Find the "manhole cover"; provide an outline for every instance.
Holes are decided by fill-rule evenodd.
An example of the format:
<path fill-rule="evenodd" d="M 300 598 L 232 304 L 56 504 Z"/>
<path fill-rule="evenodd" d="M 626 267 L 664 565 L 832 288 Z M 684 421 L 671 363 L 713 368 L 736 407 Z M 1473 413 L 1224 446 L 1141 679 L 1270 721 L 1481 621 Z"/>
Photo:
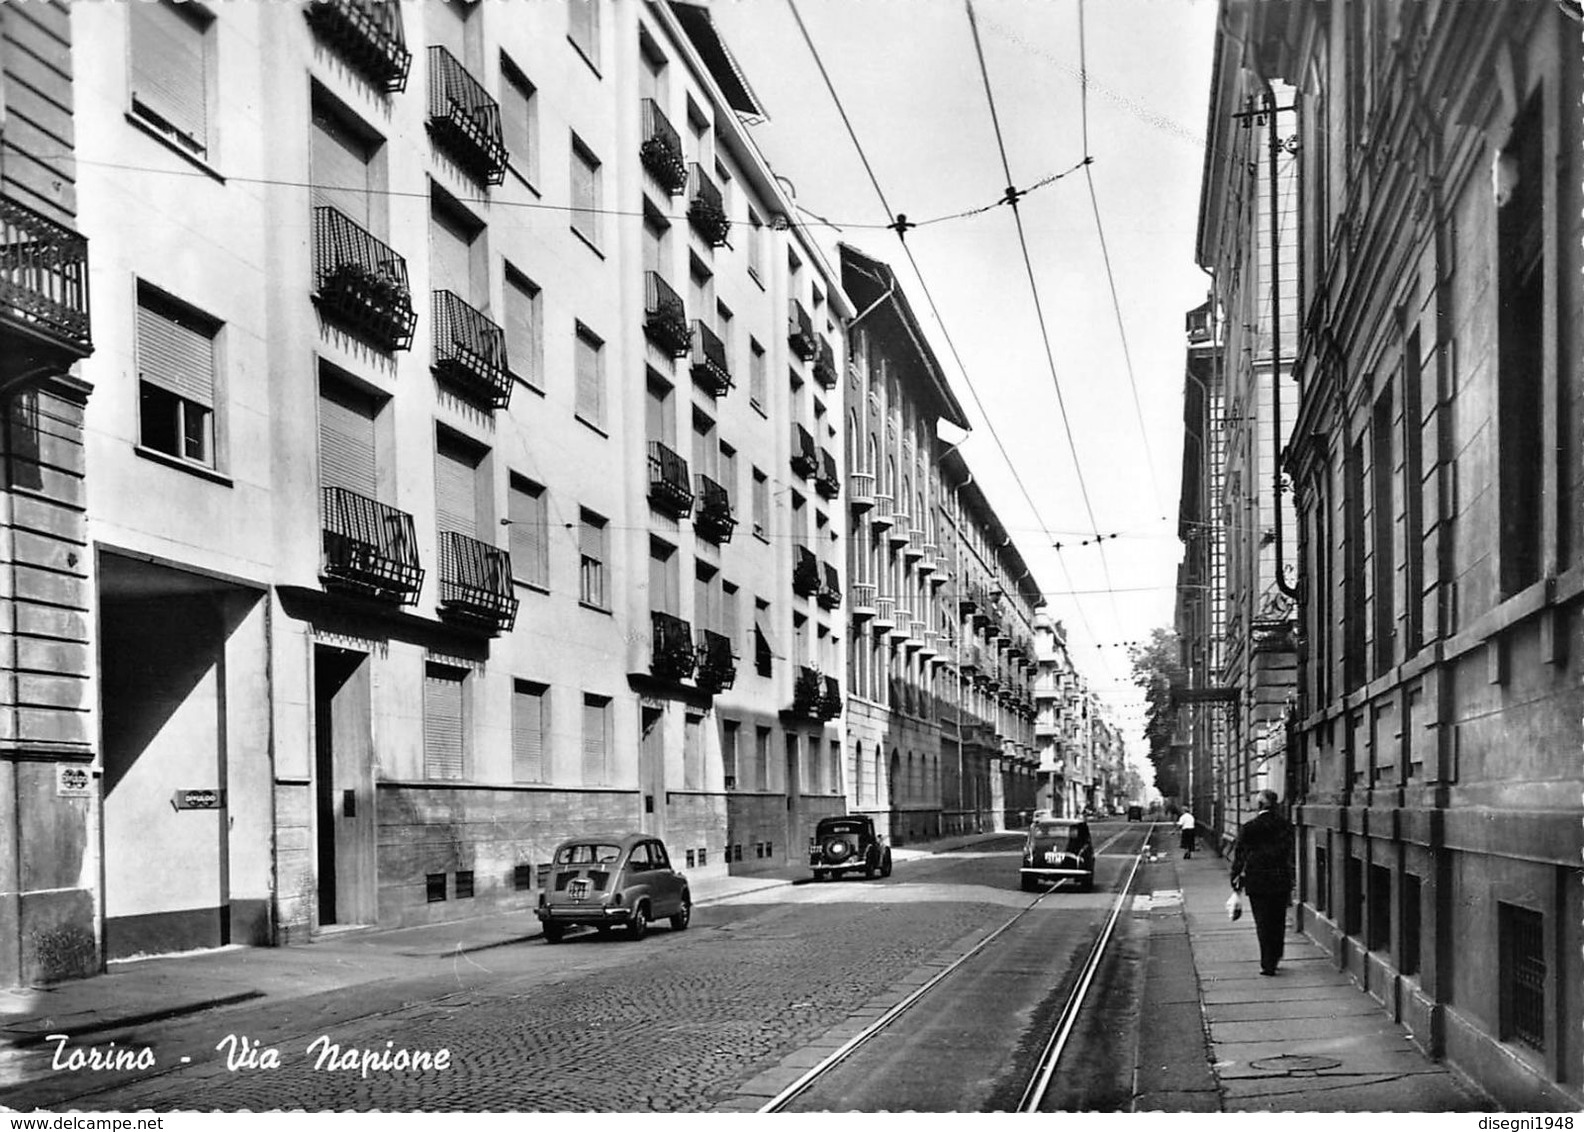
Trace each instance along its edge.
<path fill-rule="evenodd" d="M 1273 1057 L 1258 1059 L 1250 1062 L 1250 1066 L 1255 1069 L 1285 1072 L 1315 1072 L 1339 1067 L 1342 1063 L 1339 1059 L 1321 1056 L 1284 1054 Z"/>

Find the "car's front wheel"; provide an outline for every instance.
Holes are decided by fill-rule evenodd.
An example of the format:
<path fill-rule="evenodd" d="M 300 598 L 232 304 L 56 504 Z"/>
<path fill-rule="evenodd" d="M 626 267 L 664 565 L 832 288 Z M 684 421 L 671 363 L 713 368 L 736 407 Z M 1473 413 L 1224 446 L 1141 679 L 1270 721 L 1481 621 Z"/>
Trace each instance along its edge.
<path fill-rule="evenodd" d="M 674 931 L 683 931 L 689 926 L 691 913 L 691 902 L 690 895 L 684 891 L 680 910 L 669 918 L 670 927 Z"/>
<path fill-rule="evenodd" d="M 648 906 L 644 903 L 640 903 L 634 907 L 627 923 L 627 934 L 630 939 L 637 940 L 643 939 L 647 931 L 648 925 Z"/>

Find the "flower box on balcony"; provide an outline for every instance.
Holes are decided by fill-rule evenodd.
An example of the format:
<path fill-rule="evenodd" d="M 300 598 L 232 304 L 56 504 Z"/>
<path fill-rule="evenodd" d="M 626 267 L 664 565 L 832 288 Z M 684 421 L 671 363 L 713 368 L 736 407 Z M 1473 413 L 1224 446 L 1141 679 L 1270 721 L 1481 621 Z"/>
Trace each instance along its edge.
<path fill-rule="evenodd" d="M 717 334 L 701 318 L 692 321 L 691 354 L 691 373 L 695 381 L 715 398 L 724 397 L 733 386 L 733 382 L 725 345 Z"/>
<path fill-rule="evenodd" d="M 412 55 L 405 45 L 400 4 L 390 0 L 310 0 L 304 15 L 316 34 L 374 86 L 389 93 L 405 90 Z"/>
<path fill-rule="evenodd" d="M 646 298 L 644 328 L 646 336 L 659 350 L 673 358 L 688 356 L 692 349 L 692 329 L 688 322 L 683 301 L 673 288 L 655 271 L 646 272 Z"/>
<path fill-rule="evenodd" d="M 429 84 L 428 128 L 437 146 L 446 152 L 466 173 L 485 185 L 497 185 L 503 182 L 508 156 L 504 140 L 499 106 L 486 90 L 446 48 L 434 44 L 428 48 Z"/>
<path fill-rule="evenodd" d="M 640 161 L 642 166 L 670 196 L 675 196 L 683 192 L 688 183 L 688 170 L 679 135 L 657 103 L 652 99 L 643 99 L 641 105 L 643 142 L 640 147 Z"/>
<path fill-rule="evenodd" d="M 652 440 L 649 444 L 648 459 L 650 474 L 649 500 L 654 508 L 675 518 L 685 517 L 693 508 L 694 496 L 686 460 L 666 445 Z"/>
<path fill-rule="evenodd" d="M 731 221 L 726 213 L 722 194 L 708 173 L 697 162 L 690 166 L 688 218 L 692 226 L 711 247 L 719 247 L 725 245 L 730 237 Z"/>
<path fill-rule="evenodd" d="M 410 349 L 416 322 L 404 259 L 332 206 L 314 208 L 315 301 L 325 318 L 369 344 L 388 351 Z"/>
<path fill-rule="evenodd" d="M 805 666 L 800 666 L 794 683 L 793 700 L 791 710 L 792 714 L 803 718 L 822 719 L 821 713 L 824 695 L 824 690 L 822 674 L 818 670 Z"/>

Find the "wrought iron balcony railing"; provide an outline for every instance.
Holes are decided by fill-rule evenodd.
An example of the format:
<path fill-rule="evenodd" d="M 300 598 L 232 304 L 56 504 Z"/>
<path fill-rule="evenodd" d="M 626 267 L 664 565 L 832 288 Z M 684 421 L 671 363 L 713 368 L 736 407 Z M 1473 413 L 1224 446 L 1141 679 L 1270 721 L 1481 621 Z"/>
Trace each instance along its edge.
<path fill-rule="evenodd" d="M 848 503 L 853 511 L 866 511 L 874 506 L 874 495 L 875 477 L 871 472 L 859 471 L 849 472 Z"/>
<path fill-rule="evenodd" d="M 696 647 L 697 668 L 696 682 L 701 690 L 714 695 L 729 689 L 735 684 L 736 664 L 731 641 L 728 637 L 710 630 L 702 629 L 697 632 Z"/>
<path fill-rule="evenodd" d="M 839 494 L 841 482 L 833 454 L 827 449 L 820 449 L 820 469 L 815 482 L 816 491 L 827 500 L 833 499 Z"/>
<path fill-rule="evenodd" d="M 820 701 L 819 710 L 820 717 L 825 720 L 837 719 L 841 714 L 844 702 L 839 683 L 836 677 L 827 675 L 824 679 L 824 686 Z"/>
<path fill-rule="evenodd" d="M 819 565 L 815 555 L 807 546 L 794 545 L 793 589 L 795 594 L 806 597 L 815 595 L 820 587 Z"/>
<path fill-rule="evenodd" d="M 314 300 L 325 318 L 367 343 L 389 352 L 410 349 L 417 320 L 411 297 L 405 260 L 337 209 L 326 205 L 314 208 Z"/>
<path fill-rule="evenodd" d="M 13 200 L 0 198 L 0 322 L 9 338 L 13 332 L 37 343 L 28 352 L 38 363 L 46 360 L 38 355 L 38 346 L 56 354 L 62 369 L 91 352 L 87 256 L 88 241 L 84 236 Z M 14 352 L 8 341 L 5 352 Z"/>
<path fill-rule="evenodd" d="M 496 633 L 511 630 L 519 606 L 513 592 L 511 565 L 508 552 L 457 532 L 441 531 L 439 542 L 440 592 L 439 612 L 443 616 Z"/>
<path fill-rule="evenodd" d="M 806 310 L 797 299 L 789 299 L 789 322 L 788 331 L 789 343 L 795 355 L 802 361 L 810 361 L 817 353 L 818 347 L 811 318 Z"/>
<path fill-rule="evenodd" d="M 697 508 L 694 514 L 694 527 L 696 535 L 718 545 L 730 542 L 737 522 L 728 490 L 713 479 L 700 473 L 695 473 L 695 491 Z"/>
<path fill-rule="evenodd" d="M 644 169 L 649 172 L 669 195 L 674 196 L 683 192 L 688 182 L 688 170 L 679 134 L 656 102 L 647 98 L 641 101 L 642 131 L 643 140 L 640 149 L 640 161 Z"/>
<path fill-rule="evenodd" d="M 733 386 L 733 381 L 726 346 L 719 336 L 701 319 L 694 319 L 692 323 L 691 352 L 691 373 L 694 379 L 713 396 L 718 398 L 726 395 Z"/>
<path fill-rule="evenodd" d="M 791 713 L 804 718 L 819 719 L 823 718 L 821 713 L 824 690 L 822 674 L 816 669 L 806 666 L 799 666 L 795 680 Z"/>
<path fill-rule="evenodd" d="M 813 376 L 820 385 L 828 390 L 834 388 L 839 376 L 836 366 L 833 349 L 829 340 L 821 334 L 818 338 L 817 352 L 813 369 Z"/>
<path fill-rule="evenodd" d="M 850 609 L 853 620 L 866 620 L 876 616 L 877 587 L 872 583 L 855 582 L 850 587 L 851 602 Z"/>
<path fill-rule="evenodd" d="M 405 44 L 400 4 L 392 0 L 310 0 L 304 14 L 315 33 L 376 87 L 391 93 L 405 90 L 412 55 Z"/>
<path fill-rule="evenodd" d="M 412 516 L 339 486 L 322 488 L 322 547 L 321 576 L 327 587 L 411 605 L 417 601 L 425 573 L 420 564 Z"/>
<path fill-rule="evenodd" d="M 813 437 L 803 425 L 795 423 L 792 426 L 792 443 L 791 468 L 798 475 L 805 478 L 815 475 L 819 469 L 818 451 Z"/>
<path fill-rule="evenodd" d="M 690 165 L 688 194 L 689 200 L 688 219 L 703 239 L 713 247 L 724 246 L 728 241 L 732 222 L 726 213 L 723 196 L 713 179 L 699 163 Z"/>
<path fill-rule="evenodd" d="M 650 477 L 649 498 L 653 507 L 676 518 L 682 518 L 692 510 L 694 500 L 687 460 L 660 441 L 650 441 L 648 447 L 648 460 Z"/>
<path fill-rule="evenodd" d="M 674 682 L 686 680 L 693 676 L 697 663 L 697 655 L 689 623 L 671 614 L 656 610 L 651 612 L 652 628 L 651 674 L 658 679 Z"/>
<path fill-rule="evenodd" d="M 444 46 L 432 45 L 428 49 L 429 85 L 428 128 L 437 145 L 471 176 L 485 185 L 502 184 L 508 158 L 503 133 L 499 105 L 455 57 Z"/>
<path fill-rule="evenodd" d="M 842 595 L 838 572 L 834 564 L 826 563 L 823 569 L 824 577 L 816 596 L 819 605 L 826 610 L 833 610 L 840 606 Z"/>
<path fill-rule="evenodd" d="M 674 358 L 686 357 L 692 350 L 692 331 L 687 319 L 683 300 L 658 272 L 650 271 L 645 273 L 646 291 L 644 329 L 646 335 L 661 351 Z"/>
<path fill-rule="evenodd" d="M 486 407 L 500 409 L 509 405 L 512 383 L 509 371 L 504 330 L 481 312 L 450 291 L 433 291 L 434 372 L 441 378 L 453 384 L 470 399 Z"/>

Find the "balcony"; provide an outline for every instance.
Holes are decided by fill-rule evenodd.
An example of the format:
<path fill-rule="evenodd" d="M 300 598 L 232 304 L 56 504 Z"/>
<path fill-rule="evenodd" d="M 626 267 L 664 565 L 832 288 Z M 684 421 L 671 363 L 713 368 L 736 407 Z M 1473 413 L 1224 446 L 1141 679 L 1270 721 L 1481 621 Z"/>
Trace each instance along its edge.
<path fill-rule="evenodd" d="M 361 340 L 387 352 L 410 349 L 418 315 L 413 308 L 404 259 L 335 208 L 322 206 L 314 208 L 314 301 L 325 318 Z"/>
<path fill-rule="evenodd" d="M 719 398 L 725 396 L 733 386 L 733 382 L 725 344 L 717 334 L 700 318 L 692 321 L 691 352 L 691 374 L 695 381 L 714 397 Z"/>
<path fill-rule="evenodd" d="M 814 596 L 820 588 L 820 575 L 819 566 L 815 554 L 807 546 L 795 545 L 794 550 L 793 589 L 795 594 L 806 597 Z"/>
<path fill-rule="evenodd" d="M 791 714 L 801 717 L 818 720 L 823 719 L 824 680 L 821 673 L 816 669 L 806 666 L 799 666 L 795 679 Z"/>
<path fill-rule="evenodd" d="M 696 683 L 701 690 L 712 695 L 728 690 L 733 686 L 736 674 L 736 665 L 731 641 L 728 637 L 710 630 L 700 629 L 696 637 Z"/>
<path fill-rule="evenodd" d="M 794 423 L 792 427 L 792 443 L 791 468 L 799 477 L 808 478 L 815 475 L 819 469 L 819 457 L 814 438 L 804 426 Z"/>
<path fill-rule="evenodd" d="M 927 534 L 924 530 L 917 528 L 910 528 L 908 532 L 908 540 L 905 550 L 905 557 L 911 560 L 917 560 L 922 559 L 925 553 L 925 547 L 924 540 Z"/>
<path fill-rule="evenodd" d="M 883 530 L 892 526 L 893 520 L 893 498 L 888 494 L 877 492 L 873 497 L 873 508 L 870 520 L 871 526 L 877 530 Z"/>
<path fill-rule="evenodd" d="M 1034 725 L 1034 733 L 1037 738 L 1061 738 L 1061 724 L 1056 721 L 1037 718 Z"/>
<path fill-rule="evenodd" d="M 922 635 L 922 647 L 920 651 L 921 656 L 928 659 L 938 656 L 940 652 L 940 635 L 938 631 L 925 629 Z"/>
<path fill-rule="evenodd" d="M 919 574 L 926 575 L 934 573 L 937 569 L 939 561 L 940 550 L 939 545 L 925 541 L 922 545 L 922 552 L 916 567 Z"/>
<path fill-rule="evenodd" d="M 816 356 L 814 361 L 813 376 L 822 387 L 829 390 L 834 388 L 839 377 L 835 361 L 833 348 L 826 337 L 820 335 L 817 339 L 818 343 Z"/>
<path fill-rule="evenodd" d="M 894 598 L 877 596 L 875 604 L 875 614 L 872 624 L 874 631 L 878 633 L 888 632 L 895 626 L 895 605 Z"/>
<path fill-rule="evenodd" d="M 695 490 L 697 501 L 697 509 L 694 515 L 694 530 L 698 536 L 718 545 L 730 543 L 736 523 L 730 496 L 727 490 L 713 479 L 700 473 L 695 475 Z"/>
<path fill-rule="evenodd" d="M 840 606 L 842 598 L 838 572 L 834 565 L 826 563 L 823 569 L 823 580 L 817 592 L 816 597 L 818 604 L 826 610 L 834 610 Z"/>
<path fill-rule="evenodd" d="M 910 645 L 917 647 L 922 647 L 928 630 L 926 621 L 915 618 L 910 624 Z"/>
<path fill-rule="evenodd" d="M 875 476 L 869 472 L 855 471 L 849 473 L 848 502 L 851 509 L 856 512 L 866 511 L 874 507 L 874 496 Z"/>
<path fill-rule="evenodd" d="M 508 156 L 503 137 L 499 106 L 484 88 L 445 47 L 433 45 L 428 48 L 429 84 L 428 129 L 437 146 L 446 153 L 469 175 L 485 185 L 497 185 L 503 182 Z"/>
<path fill-rule="evenodd" d="M 819 495 L 828 500 L 834 499 L 840 492 L 840 480 L 833 454 L 828 449 L 820 449 L 820 469 L 815 482 L 815 488 Z"/>
<path fill-rule="evenodd" d="M 827 721 L 837 718 L 841 715 L 843 707 L 843 699 L 837 678 L 833 676 L 825 676 L 823 691 L 820 701 L 819 710 L 820 718 Z"/>
<path fill-rule="evenodd" d="M 818 344 L 809 314 L 797 299 L 789 299 L 789 312 L 788 340 L 793 353 L 801 360 L 806 362 L 814 358 L 818 351 Z"/>
<path fill-rule="evenodd" d="M 680 682 L 691 678 L 697 664 L 697 655 L 689 623 L 671 614 L 652 610 L 652 646 L 650 666 L 651 674 L 657 679 L 670 682 Z"/>
<path fill-rule="evenodd" d="M 977 672 L 980 666 L 981 656 L 979 647 L 975 644 L 968 644 L 962 651 L 959 664 L 960 670 L 965 674 Z"/>
<path fill-rule="evenodd" d="M 979 590 L 971 583 L 959 589 L 958 598 L 959 612 L 963 614 L 972 614 L 977 611 L 979 598 Z"/>
<path fill-rule="evenodd" d="M 645 272 L 645 300 L 644 331 L 647 338 L 662 352 L 673 358 L 682 358 L 692 351 L 692 330 L 688 322 L 683 301 L 674 289 L 656 271 Z"/>
<path fill-rule="evenodd" d="M 691 225 L 711 247 L 725 246 L 730 236 L 731 222 L 726 213 L 722 194 L 712 178 L 700 164 L 694 162 L 689 168 L 688 194 L 689 202 L 687 216 Z"/>
<path fill-rule="evenodd" d="M 851 599 L 850 609 L 853 620 L 857 621 L 870 619 L 876 616 L 876 586 L 871 583 L 853 583 L 850 589 Z"/>
<path fill-rule="evenodd" d="M 60 373 L 91 352 L 86 237 L 17 202 L 0 197 L 0 335 L 0 377 L 9 380 L 46 367 Z"/>
<path fill-rule="evenodd" d="M 500 409 L 508 406 L 512 387 L 507 358 L 504 330 L 451 291 L 433 291 L 434 345 L 433 370 L 437 376 L 454 385 L 470 399 L 486 407 Z"/>
<path fill-rule="evenodd" d="M 660 441 L 650 441 L 648 447 L 649 483 L 648 499 L 655 509 L 678 519 L 686 516 L 693 509 L 694 499 L 688 467 L 685 459 Z"/>
<path fill-rule="evenodd" d="M 311 0 L 305 11 L 305 16 L 314 33 L 375 87 L 389 93 L 401 92 L 405 89 L 412 56 L 405 46 L 400 3 L 377 0 Z"/>
<path fill-rule="evenodd" d="M 903 505 L 898 505 L 892 510 L 890 530 L 888 536 L 890 542 L 893 547 L 901 547 L 907 545 L 910 537 L 909 530 L 911 518 Z"/>
<path fill-rule="evenodd" d="M 888 630 L 888 634 L 892 640 L 900 642 L 906 639 L 911 631 L 912 620 L 912 610 L 905 604 L 903 599 L 898 599 L 895 611 L 895 621 L 893 626 Z"/>
<path fill-rule="evenodd" d="M 640 148 L 640 159 L 643 167 L 671 197 L 683 192 L 688 183 L 688 168 L 683 152 L 679 134 L 654 100 L 645 98 L 641 104 L 643 142 Z"/>
<path fill-rule="evenodd" d="M 335 589 L 407 605 L 416 603 L 425 573 L 420 565 L 412 516 L 341 487 L 322 488 L 322 558 L 320 575 L 327 589 Z"/>
<path fill-rule="evenodd" d="M 441 531 L 439 541 L 440 594 L 439 611 L 442 617 L 482 629 L 492 634 L 510 631 L 514 624 L 519 602 L 513 595 L 510 558 L 507 552 L 455 531 Z"/>

